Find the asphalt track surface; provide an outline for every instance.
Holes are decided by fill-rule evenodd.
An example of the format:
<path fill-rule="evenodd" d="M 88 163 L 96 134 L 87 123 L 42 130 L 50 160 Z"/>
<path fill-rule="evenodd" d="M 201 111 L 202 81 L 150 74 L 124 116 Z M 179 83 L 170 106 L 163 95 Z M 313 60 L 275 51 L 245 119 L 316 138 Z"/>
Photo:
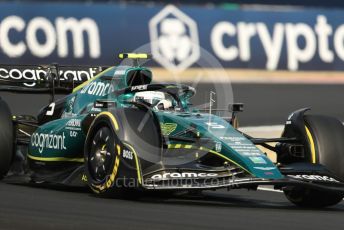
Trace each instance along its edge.
<path fill-rule="evenodd" d="M 292 205 L 284 198 L 283 194 L 267 191 L 247 191 L 243 190 L 231 191 L 223 190 L 215 192 L 204 192 L 204 196 L 190 197 L 166 197 L 146 196 L 137 200 L 117 199 L 104 199 L 96 197 L 90 193 L 82 190 L 74 191 L 50 189 L 0 183 L 0 229 L 4 230 L 17 229 L 115 229 L 225 229 L 300 229 L 339 229 L 343 226 L 344 202 L 334 207 L 320 210 L 301 209 Z"/>
<path fill-rule="evenodd" d="M 40 188 L 21 185 L 16 185 L 0 182 L 0 229 L 133 229 L 264 229 L 341 229 L 344 223 L 344 202 L 330 208 L 319 210 L 301 209 L 294 206 L 285 199 L 282 193 L 267 191 L 252 191 L 240 190 L 228 192 L 224 190 L 212 192 L 205 192 L 204 196 L 190 197 L 166 197 L 146 196 L 137 200 L 117 199 L 101 199 L 84 190 L 56 189 Z M 316 114 L 320 112 L 339 117 L 344 121 L 344 85 L 291 85 L 253 84 L 233 85 L 235 101 L 246 103 L 246 112 L 239 116 L 243 125 L 268 125 L 284 123 L 288 113 L 298 108 L 310 106 Z M 30 96 L 0 94 L 8 101 L 14 113 L 37 114 L 38 109 L 48 101 L 48 97 L 40 95 Z M 200 98 L 204 98 L 211 86 L 207 85 L 199 85 L 198 90 L 201 94 Z"/>

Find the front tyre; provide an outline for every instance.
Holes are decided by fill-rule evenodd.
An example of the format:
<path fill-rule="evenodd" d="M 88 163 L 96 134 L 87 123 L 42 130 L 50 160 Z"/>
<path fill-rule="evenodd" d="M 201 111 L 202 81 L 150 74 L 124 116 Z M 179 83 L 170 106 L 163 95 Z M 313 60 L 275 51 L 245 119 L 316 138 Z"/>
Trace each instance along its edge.
<path fill-rule="evenodd" d="M 316 190 L 297 187 L 288 187 L 288 189 L 284 190 L 284 193 L 287 199 L 294 204 L 300 207 L 311 208 L 321 208 L 335 205 L 342 201 L 343 197 L 343 195 L 341 194 L 330 192 Z"/>
<path fill-rule="evenodd" d="M 108 118 L 100 118 L 95 121 L 88 134 L 85 146 L 84 154 L 85 160 L 85 171 L 89 187 L 96 193 L 104 196 L 115 195 L 119 192 L 116 180 L 119 168 L 121 151 L 120 142 L 116 134 L 116 129 Z"/>
<path fill-rule="evenodd" d="M 300 138 L 305 140 L 304 144 L 306 148 L 306 161 L 313 164 L 320 164 L 324 166 L 334 175 L 342 181 L 344 181 L 344 127 L 341 121 L 335 118 L 321 115 L 302 115 L 302 122 L 305 135 Z M 331 206 L 341 202 L 343 198 L 343 194 L 329 191 L 322 191 L 294 186 L 287 186 L 284 191 L 287 199 L 298 206 L 305 207 L 315 207 L 317 208 Z"/>

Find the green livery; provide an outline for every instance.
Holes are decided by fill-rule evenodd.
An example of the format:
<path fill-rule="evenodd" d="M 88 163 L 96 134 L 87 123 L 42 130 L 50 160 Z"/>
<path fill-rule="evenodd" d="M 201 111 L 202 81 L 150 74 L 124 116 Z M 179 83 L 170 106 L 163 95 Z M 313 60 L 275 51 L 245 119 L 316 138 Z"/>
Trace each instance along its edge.
<path fill-rule="evenodd" d="M 114 94 L 114 92 L 129 87 L 137 87 L 141 85 L 130 85 L 130 74 L 139 72 L 144 72 L 146 77 L 145 82 L 152 82 L 151 73 L 148 69 L 140 67 L 111 67 L 101 73 L 90 81 L 74 90 L 72 94 L 67 97 L 61 112 L 62 112 L 61 118 L 49 122 L 41 126 L 33 133 L 29 150 L 29 158 L 42 161 L 82 161 L 84 153 L 83 149 L 86 138 L 87 132 L 81 128 L 81 124 L 89 117 L 84 114 L 92 113 L 95 115 L 109 109 L 107 108 L 96 109 L 93 103 L 97 100 L 107 100 L 115 103 L 117 108 L 125 108 L 131 106 L 127 103 L 132 100 L 136 90 L 125 92 L 119 95 Z M 279 171 L 271 161 L 251 142 L 232 127 L 230 123 L 217 116 L 213 115 L 191 112 L 191 109 L 187 107 L 189 98 L 186 94 L 191 94 L 192 90 L 180 96 L 183 112 L 173 111 L 155 111 L 156 115 L 159 120 L 161 130 L 163 135 L 172 135 L 178 132 L 182 132 L 192 125 L 194 125 L 200 136 L 204 138 L 208 138 L 220 143 L 221 147 L 220 154 L 232 161 L 250 174 L 260 178 L 272 178 L 279 179 L 283 177 Z M 169 85 L 165 88 L 175 89 L 179 89 L 179 85 Z M 215 145 L 211 150 L 216 152 Z M 172 145 L 179 142 L 171 141 Z M 137 89 L 142 92 L 144 89 Z"/>
<path fill-rule="evenodd" d="M 6 176 L 14 159 L 24 159 L 20 163 L 29 169 L 30 181 L 75 186 L 88 186 L 96 193 L 102 195 L 114 194 L 123 189 L 187 191 L 226 188 L 230 189 L 239 188 L 256 189 L 261 185 L 273 185 L 277 189 L 283 190 L 290 201 L 300 206 L 310 206 L 308 193 L 320 194 L 324 189 L 332 198 L 323 198 L 317 204 L 322 207 L 340 202 L 344 193 L 344 175 L 339 162 L 333 162 L 333 157 L 343 158 L 339 155 L 342 151 L 328 147 L 334 138 L 344 134 L 344 126 L 334 118 L 305 115 L 306 109 L 297 110 L 289 116 L 282 136 L 275 138 L 255 138 L 239 131 L 236 126 L 237 113 L 243 109 L 241 104 L 232 105 L 232 118 L 225 118 L 191 108 L 189 101 L 197 91 L 188 85 L 159 83 L 153 81 L 153 74 L 150 69 L 139 65 L 139 59 L 150 57 L 145 54 L 120 54 L 121 58 L 135 58 L 135 66 L 118 66 L 103 68 L 89 68 L 93 73 L 97 71 L 97 75 L 84 81 L 75 82 L 75 77 L 66 75 L 60 76 L 61 69 L 66 67 L 52 66 L 46 77 L 38 82 L 28 82 L 36 88 L 21 87 L 22 82 L 10 82 L 15 85 L 8 86 L 8 81 L 0 90 L 30 93 L 51 93 L 52 101 L 41 110 L 37 117 L 27 116 L 18 116 L 7 118 L 12 114 L 1 99 L 3 121 L 7 131 L 7 138 L 0 142 L 4 150 L 1 156 L 2 176 Z M 272 162 L 257 146 L 259 145 L 275 152 L 277 156 L 277 163 Z M 54 100 L 57 93 L 68 94 L 60 99 Z M 16 143 L 14 148 L 8 147 L 12 142 Z M 78 71 L 85 72 L 81 66 Z M 334 124 L 329 133 L 330 124 Z M 320 133 L 328 133 L 326 137 Z"/>

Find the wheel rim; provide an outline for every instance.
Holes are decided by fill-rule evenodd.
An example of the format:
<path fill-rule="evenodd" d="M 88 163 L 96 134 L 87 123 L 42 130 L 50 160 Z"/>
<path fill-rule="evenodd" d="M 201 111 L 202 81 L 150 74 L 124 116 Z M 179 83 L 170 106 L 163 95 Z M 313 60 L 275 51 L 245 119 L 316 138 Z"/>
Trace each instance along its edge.
<path fill-rule="evenodd" d="M 91 146 L 88 158 L 89 170 L 91 175 L 95 181 L 100 182 L 104 181 L 110 173 L 116 158 L 114 146 L 116 145 L 114 135 L 108 127 L 102 127 L 97 131 L 92 140 Z"/>

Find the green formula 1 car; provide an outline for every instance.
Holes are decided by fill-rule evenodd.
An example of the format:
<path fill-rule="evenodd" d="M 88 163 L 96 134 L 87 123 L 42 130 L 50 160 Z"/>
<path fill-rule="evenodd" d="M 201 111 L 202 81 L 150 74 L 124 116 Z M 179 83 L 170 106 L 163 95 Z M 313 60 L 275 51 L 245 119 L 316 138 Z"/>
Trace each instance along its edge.
<path fill-rule="evenodd" d="M 118 66 L 106 68 L 52 66 L 18 66 L 0 65 L 0 91 L 20 93 L 42 93 L 51 95 L 51 103 L 42 109 L 36 117 L 27 115 L 13 116 L 4 100 L 0 100 L 0 178 L 6 178 L 16 174 L 24 174 L 30 178 L 30 183 L 59 184 L 69 186 L 88 186 L 98 195 L 111 195 L 123 190 L 132 189 L 136 191 L 195 191 L 224 188 L 233 189 L 245 188 L 254 190 L 261 185 L 272 185 L 276 189 L 283 190 L 287 198 L 296 205 L 322 207 L 337 204 L 344 198 L 344 127 L 339 120 L 325 116 L 304 114 L 308 109 L 302 109 L 291 114 L 286 123 L 282 137 L 274 138 L 254 138 L 241 132 L 236 129 L 236 112 L 242 110 L 242 104 L 230 105 L 233 114 L 232 118 L 224 118 L 189 108 L 189 100 L 195 93 L 195 89 L 185 85 L 152 83 L 152 72 L 147 68 L 140 66 L 136 62 L 135 66 Z M 257 144 L 276 152 L 278 164 L 273 163 L 257 146 Z M 121 58 L 148 58 L 146 54 L 121 54 Z M 67 94 L 64 98 L 55 100 L 55 94 Z"/>

